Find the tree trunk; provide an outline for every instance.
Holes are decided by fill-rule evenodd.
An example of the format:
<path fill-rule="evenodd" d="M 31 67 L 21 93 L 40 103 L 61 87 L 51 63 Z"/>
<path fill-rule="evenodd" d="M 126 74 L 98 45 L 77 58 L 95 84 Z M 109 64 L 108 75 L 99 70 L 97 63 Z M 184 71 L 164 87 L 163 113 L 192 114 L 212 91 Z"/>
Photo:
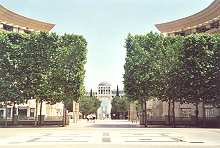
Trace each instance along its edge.
<path fill-rule="evenodd" d="M 7 127 L 7 123 L 8 125 L 7 120 L 7 101 L 5 101 L 5 109 L 6 113 L 5 120 L 5 127 Z"/>
<path fill-rule="evenodd" d="M 144 118 L 144 102 L 142 98 L 141 100 L 141 110 L 140 121 L 140 125 L 145 125 Z"/>
<path fill-rule="evenodd" d="M 43 125 L 42 124 L 42 109 L 43 99 L 40 99 L 40 120 L 39 118 L 40 122 L 39 120 L 39 126 Z"/>
<path fill-rule="evenodd" d="M 16 123 L 15 114 L 16 112 L 15 107 L 16 103 L 14 101 L 13 103 L 13 107 L 12 111 L 13 109 L 12 113 L 13 111 L 12 116 L 12 122 L 14 123 L 12 123 L 15 127 Z"/>
<path fill-rule="evenodd" d="M 206 125 L 206 122 L 205 124 L 206 120 L 206 115 L 205 104 L 205 100 L 204 98 L 202 103 L 203 115 L 203 127 L 207 126 Z"/>
<path fill-rule="evenodd" d="M 172 113 L 173 127 L 175 128 L 176 127 L 175 118 L 175 100 L 173 98 L 172 103 Z"/>
<path fill-rule="evenodd" d="M 35 115 L 35 126 L 39 125 L 38 124 L 38 99 L 36 97 L 36 102 Z"/>
<path fill-rule="evenodd" d="M 196 126 L 198 126 L 199 122 L 198 124 L 199 118 L 198 117 L 199 113 L 198 106 L 199 105 L 198 102 L 194 105 L 196 106 L 195 114 L 196 122 Z"/>
<path fill-rule="evenodd" d="M 171 99 L 169 97 L 168 104 L 168 124 L 171 125 L 171 115 L 170 117 L 171 109 Z"/>
<path fill-rule="evenodd" d="M 65 119 L 66 111 L 64 103 L 63 106 L 63 128 L 66 124 L 66 117 Z"/>
<path fill-rule="evenodd" d="M 147 126 L 147 118 L 148 120 L 147 115 L 147 103 L 144 99 L 144 124 L 146 128 Z"/>

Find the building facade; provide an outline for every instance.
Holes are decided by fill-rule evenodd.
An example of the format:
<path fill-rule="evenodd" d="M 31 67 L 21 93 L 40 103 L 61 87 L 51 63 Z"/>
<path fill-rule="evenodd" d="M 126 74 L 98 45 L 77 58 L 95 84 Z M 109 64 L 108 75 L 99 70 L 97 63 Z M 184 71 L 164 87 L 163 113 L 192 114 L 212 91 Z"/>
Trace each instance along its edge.
<path fill-rule="evenodd" d="M 18 120 L 35 120 L 36 114 L 39 115 L 40 113 L 40 108 L 38 107 L 36 112 L 36 100 L 34 99 L 30 100 L 28 100 L 27 103 L 23 104 L 16 104 L 15 107 L 15 116 L 16 116 Z M 42 107 L 42 114 L 45 118 L 45 120 L 62 120 L 63 114 L 63 103 L 57 103 L 53 105 L 47 104 L 47 102 L 43 102 Z M 9 105 L 7 105 L 7 120 L 12 120 L 13 106 Z M 6 117 L 6 109 L 3 103 L 0 105 L 2 106 L 0 109 L 0 119 L 5 119 Z M 40 104 L 37 105 L 40 106 Z M 10 105 L 10 102 L 9 103 Z"/>

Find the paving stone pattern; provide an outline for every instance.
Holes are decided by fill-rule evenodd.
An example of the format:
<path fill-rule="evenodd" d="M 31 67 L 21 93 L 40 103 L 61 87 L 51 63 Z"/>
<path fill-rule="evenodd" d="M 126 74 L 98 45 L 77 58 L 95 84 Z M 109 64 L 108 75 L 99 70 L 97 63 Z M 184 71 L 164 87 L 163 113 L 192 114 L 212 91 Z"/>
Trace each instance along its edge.
<path fill-rule="evenodd" d="M 175 137 L 173 136 L 169 133 L 155 133 L 131 131 L 127 132 L 114 131 L 108 132 L 102 131 L 80 132 L 57 132 L 53 131 L 55 132 L 34 134 L 34 133 L 30 134 L 26 133 L 27 134 L 20 134 L 3 139 L 0 140 L 0 145 L 3 144 L 36 144 L 49 143 L 47 144 L 54 143 L 52 144 L 57 143 L 57 144 L 62 143 L 89 143 L 95 144 L 99 143 L 118 144 L 123 144 L 133 143 L 137 144 L 158 143 L 205 143 L 202 141 L 193 141 L 195 142 L 185 141 L 183 138 L 179 137 Z"/>

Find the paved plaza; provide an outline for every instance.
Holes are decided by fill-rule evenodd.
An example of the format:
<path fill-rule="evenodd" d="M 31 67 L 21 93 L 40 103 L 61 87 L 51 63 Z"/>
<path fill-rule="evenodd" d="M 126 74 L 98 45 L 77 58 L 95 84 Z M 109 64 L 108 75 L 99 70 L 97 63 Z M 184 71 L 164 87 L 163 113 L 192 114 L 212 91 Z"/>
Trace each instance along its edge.
<path fill-rule="evenodd" d="M 178 148 L 189 148 L 194 147 L 201 148 L 199 147 L 220 148 L 220 129 L 207 129 L 185 128 L 178 128 L 174 129 L 170 128 L 142 128 L 137 124 L 133 124 L 127 121 L 119 121 L 106 120 L 102 121 L 98 121 L 95 123 L 90 122 L 82 121 L 77 124 L 73 124 L 68 127 L 46 128 L 0 128 L 0 148 L 30 148 L 34 147 L 49 148 L 47 147 L 60 148 L 74 147 L 81 148 L 79 147 L 87 148 L 100 147 L 104 148 L 123 147 L 136 147 L 140 148 L 144 147 L 157 148 L 161 147 L 168 148 Z"/>

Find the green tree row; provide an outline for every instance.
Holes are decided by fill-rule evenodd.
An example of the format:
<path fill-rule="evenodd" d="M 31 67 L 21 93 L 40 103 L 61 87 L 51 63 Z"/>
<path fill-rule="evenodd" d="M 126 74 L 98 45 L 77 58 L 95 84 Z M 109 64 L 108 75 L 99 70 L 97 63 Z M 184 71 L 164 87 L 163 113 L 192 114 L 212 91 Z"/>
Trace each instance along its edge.
<path fill-rule="evenodd" d="M 15 104 L 23 103 L 30 99 L 36 99 L 36 119 L 37 117 L 37 112 L 38 104 L 39 102 L 42 109 L 42 102 L 45 101 L 51 104 L 62 101 L 67 107 L 73 100 L 77 101 L 82 96 L 84 92 L 83 82 L 85 73 L 84 66 L 86 62 L 87 44 L 86 40 L 82 36 L 70 34 L 65 34 L 61 36 L 54 33 L 50 33 L 42 32 L 38 33 L 24 34 L 0 32 L 0 102 L 5 102 L 4 105 L 9 104 L 13 105 L 13 118 L 14 120 Z M 40 115 L 42 112 L 41 108 Z"/>
<path fill-rule="evenodd" d="M 215 106 L 219 106 L 220 102 L 219 90 L 220 79 L 219 75 L 220 63 L 220 35 L 196 34 L 184 37 L 177 36 L 173 37 L 166 37 L 160 34 L 154 33 L 151 32 L 145 35 L 128 35 L 125 46 L 127 50 L 126 61 L 124 68 L 125 68 L 124 80 L 125 94 L 132 100 L 138 100 L 142 105 L 142 109 L 143 119 L 141 120 L 141 124 L 146 124 L 146 101 L 153 97 L 161 101 L 165 101 L 169 103 L 169 109 L 168 114 L 170 118 L 170 104 L 172 103 L 173 122 L 175 127 L 175 102 L 186 103 L 193 103 L 196 107 L 196 117 L 198 120 L 198 104 L 203 102 L 203 110 L 206 103 Z M 205 114 L 202 115 L 205 119 Z"/>
<path fill-rule="evenodd" d="M 101 104 L 101 101 L 97 99 L 99 98 L 92 96 L 84 96 L 80 98 L 79 103 L 80 107 L 80 111 L 82 114 L 82 118 L 86 117 L 88 115 L 93 113 L 97 113 L 97 111 Z"/>

